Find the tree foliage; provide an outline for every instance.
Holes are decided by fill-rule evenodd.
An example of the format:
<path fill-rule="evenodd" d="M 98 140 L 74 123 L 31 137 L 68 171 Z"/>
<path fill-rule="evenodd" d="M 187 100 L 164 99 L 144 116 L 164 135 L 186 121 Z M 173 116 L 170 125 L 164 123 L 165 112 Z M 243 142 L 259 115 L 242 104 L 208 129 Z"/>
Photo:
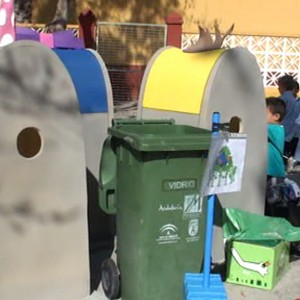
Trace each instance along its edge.
<path fill-rule="evenodd" d="M 20 23 L 31 23 L 32 21 L 32 15 L 33 9 L 37 8 L 34 6 L 38 5 L 38 1 L 32 0 L 15 0 L 15 9 L 16 21 Z M 76 0 L 57 0 L 57 3 L 55 13 L 52 19 L 51 25 L 53 23 L 55 24 L 59 22 L 60 23 L 68 23 L 68 22 L 70 15 L 71 10 L 74 8 Z"/>
<path fill-rule="evenodd" d="M 15 11 L 16 21 L 20 23 L 30 23 L 32 19 L 32 12 L 33 0 L 15 0 L 15 4 L 14 2 L 15 7 Z"/>

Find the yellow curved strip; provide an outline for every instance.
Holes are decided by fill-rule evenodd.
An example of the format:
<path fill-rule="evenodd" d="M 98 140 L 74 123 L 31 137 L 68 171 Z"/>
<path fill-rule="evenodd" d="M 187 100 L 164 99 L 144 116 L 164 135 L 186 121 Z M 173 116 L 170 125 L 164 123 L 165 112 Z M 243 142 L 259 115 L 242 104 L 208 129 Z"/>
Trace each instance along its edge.
<path fill-rule="evenodd" d="M 154 62 L 147 79 L 144 92 L 143 107 L 147 108 L 172 111 L 182 112 L 194 114 L 199 114 L 206 84 L 212 69 L 218 59 L 225 50 L 224 49 L 198 53 L 184 53 L 181 49 L 175 48 L 168 48 L 160 54 Z"/>

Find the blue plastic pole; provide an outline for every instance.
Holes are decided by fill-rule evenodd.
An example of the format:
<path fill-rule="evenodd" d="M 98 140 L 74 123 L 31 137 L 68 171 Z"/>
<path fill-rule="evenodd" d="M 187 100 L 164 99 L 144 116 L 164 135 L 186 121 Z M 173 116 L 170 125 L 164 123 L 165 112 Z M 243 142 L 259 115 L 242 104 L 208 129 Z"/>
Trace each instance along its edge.
<path fill-rule="evenodd" d="M 210 280 L 211 256 L 212 249 L 213 231 L 214 215 L 215 197 L 217 197 L 213 194 L 208 196 L 207 218 L 206 223 L 206 234 L 205 247 L 204 258 L 203 281 L 203 286 L 204 290 L 209 288 Z M 213 113 L 212 122 L 212 134 L 213 136 L 218 134 L 220 122 L 220 115 L 217 111 Z"/>

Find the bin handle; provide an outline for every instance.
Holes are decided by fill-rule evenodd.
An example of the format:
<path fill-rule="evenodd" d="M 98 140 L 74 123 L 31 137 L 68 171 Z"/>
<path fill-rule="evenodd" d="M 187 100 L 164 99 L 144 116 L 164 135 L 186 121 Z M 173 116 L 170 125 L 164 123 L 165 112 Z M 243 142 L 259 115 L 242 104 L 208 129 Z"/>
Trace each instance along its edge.
<path fill-rule="evenodd" d="M 144 119 L 113 119 L 112 121 L 112 125 L 113 127 L 125 125 L 142 125 L 146 124 L 161 125 L 171 125 L 175 124 L 175 120 L 173 119 L 150 119 L 142 120 Z"/>
<path fill-rule="evenodd" d="M 103 144 L 99 172 L 99 205 L 103 211 L 109 214 L 116 214 L 116 173 L 117 159 L 111 136 L 106 138 Z"/>

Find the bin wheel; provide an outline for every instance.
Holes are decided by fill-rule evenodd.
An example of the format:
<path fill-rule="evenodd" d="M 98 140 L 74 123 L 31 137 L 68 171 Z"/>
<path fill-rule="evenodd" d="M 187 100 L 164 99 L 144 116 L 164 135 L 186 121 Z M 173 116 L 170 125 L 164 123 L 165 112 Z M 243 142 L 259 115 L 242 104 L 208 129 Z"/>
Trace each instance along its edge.
<path fill-rule="evenodd" d="M 120 277 L 118 269 L 115 263 L 111 258 L 104 260 L 101 267 L 101 275 L 102 287 L 105 294 L 107 298 L 112 299 L 119 299 L 120 297 Z"/>

